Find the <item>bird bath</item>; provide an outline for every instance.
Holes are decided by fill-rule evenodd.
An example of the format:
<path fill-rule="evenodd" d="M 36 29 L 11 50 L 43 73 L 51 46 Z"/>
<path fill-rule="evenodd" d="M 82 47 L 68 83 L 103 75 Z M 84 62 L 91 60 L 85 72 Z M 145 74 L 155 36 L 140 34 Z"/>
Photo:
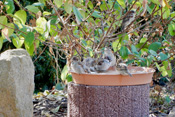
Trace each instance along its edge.
<path fill-rule="evenodd" d="M 119 86 L 134 85 L 147 84 L 151 82 L 153 74 L 155 71 L 155 70 L 151 68 L 141 67 L 133 67 L 129 66 L 128 69 L 132 75 L 132 77 L 131 77 L 128 75 L 123 75 L 119 74 L 119 72 L 115 70 L 106 72 L 104 73 L 93 73 L 89 74 L 85 73 L 86 74 L 80 74 L 73 72 L 71 72 L 73 79 L 74 83 L 78 84 L 91 85 L 108 86 Z"/>

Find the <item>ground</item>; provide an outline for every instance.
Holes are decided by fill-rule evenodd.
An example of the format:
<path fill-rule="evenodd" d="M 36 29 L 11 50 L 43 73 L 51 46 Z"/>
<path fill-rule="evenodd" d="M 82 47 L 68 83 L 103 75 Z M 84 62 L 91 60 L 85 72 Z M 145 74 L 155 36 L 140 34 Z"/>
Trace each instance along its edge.
<path fill-rule="evenodd" d="M 50 91 L 46 90 L 45 92 L 41 92 L 33 96 L 34 112 L 34 117 L 66 117 L 67 111 L 67 91 L 63 90 L 58 90 L 54 89 Z M 155 85 L 151 86 L 150 91 L 150 117 L 167 117 L 167 116 L 171 117 L 175 117 L 175 94 L 175 83 L 171 82 L 163 86 L 157 85 Z"/>

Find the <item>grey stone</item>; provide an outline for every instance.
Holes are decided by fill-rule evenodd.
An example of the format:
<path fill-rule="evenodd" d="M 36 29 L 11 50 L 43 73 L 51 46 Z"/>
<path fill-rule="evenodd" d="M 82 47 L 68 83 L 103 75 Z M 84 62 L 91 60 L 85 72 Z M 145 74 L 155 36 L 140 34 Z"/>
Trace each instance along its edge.
<path fill-rule="evenodd" d="M 32 99 L 34 88 L 34 66 L 32 61 L 29 55 L 26 50 L 22 49 L 15 49 L 11 50 L 8 50 L 4 52 L 0 55 L 0 116 L 3 117 L 32 117 L 33 115 L 33 106 Z"/>
<path fill-rule="evenodd" d="M 169 117 L 175 117 L 175 107 L 173 107 L 173 108 L 170 112 L 168 116 Z"/>

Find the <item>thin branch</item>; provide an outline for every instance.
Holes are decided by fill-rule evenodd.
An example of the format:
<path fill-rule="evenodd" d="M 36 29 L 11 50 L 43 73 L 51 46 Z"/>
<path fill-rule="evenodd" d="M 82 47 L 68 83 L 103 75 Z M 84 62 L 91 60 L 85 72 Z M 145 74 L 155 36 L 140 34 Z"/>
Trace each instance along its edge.
<path fill-rule="evenodd" d="M 26 35 L 28 34 L 18 29 L 16 29 L 12 27 L 10 27 L 1 23 L 0 24 L 1 25 L 8 28 L 16 30 Z"/>
<path fill-rule="evenodd" d="M 45 50 L 47 46 L 47 44 L 37 57 L 33 62 L 35 63 L 39 58 Z"/>
<path fill-rule="evenodd" d="M 77 37 L 76 37 L 72 34 L 70 33 L 66 25 L 65 26 L 65 21 L 63 20 L 58 12 L 55 8 L 55 7 L 52 2 L 51 0 L 50 0 L 50 4 L 51 4 L 58 17 L 63 25 L 67 32 L 70 37 L 71 38 L 72 36 L 73 39 L 77 39 Z M 71 42 L 72 40 L 70 38 Z"/>
<path fill-rule="evenodd" d="M 115 21 L 115 17 L 113 17 L 113 21 L 107 31 L 103 36 L 99 44 L 96 48 L 95 50 L 98 50 L 103 43 L 106 38 L 105 38 L 108 34 L 112 27 Z"/>
<path fill-rule="evenodd" d="M 96 5 L 91 13 L 84 19 L 83 20 L 84 23 L 94 12 L 98 5 Z"/>

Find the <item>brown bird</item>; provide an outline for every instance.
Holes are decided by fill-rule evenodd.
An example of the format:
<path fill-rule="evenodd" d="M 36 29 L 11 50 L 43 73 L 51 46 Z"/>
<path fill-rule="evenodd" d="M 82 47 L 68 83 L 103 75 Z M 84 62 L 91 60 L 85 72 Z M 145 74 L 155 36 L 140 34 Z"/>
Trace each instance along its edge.
<path fill-rule="evenodd" d="M 98 72 L 106 72 L 109 68 L 111 66 L 111 62 L 110 64 L 109 60 L 101 58 L 100 57 L 97 61 L 97 63 L 94 68 L 96 68 L 94 69 Z"/>
<path fill-rule="evenodd" d="M 81 61 L 77 58 L 79 57 L 73 56 L 71 60 L 71 70 L 72 70 L 77 73 L 80 74 L 86 73 L 85 72 L 82 62 L 79 62 Z"/>
<path fill-rule="evenodd" d="M 129 71 L 126 64 L 121 62 L 123 61 L 120 59 L 118 59 L 117 62 L 116 68 L 118 72 L 119 71 L 121 75 L 128 75 L 132 77 L 132 75 Z"/>
<path fill-rule="evenodd" d="M 85 70 L 86 68 L 89 73 L 91 72 L 95 72 L 94 65 L 95 67 L 96 61 L 94 58 L 88 57 L 83 60 Z"/>
<path fill-rule="evenodd" d="M 121 27 L 123 31 L 124 30 L 129 26 L 132 21 L 134 21 L 135 17 L 135 12 L 136 11 L 133 10 L 129 11 L 129 12 L 123 19 Z"/>
<path fill-rule="evenodd" d="M 111 49 L 109 48 L 105 48 L 104 51 L 103 58 L 109 60 L 109 61 L 111 64 L 111 66 L 115 66 L 116 64 L 116 58 L 113 53 Z"/>

